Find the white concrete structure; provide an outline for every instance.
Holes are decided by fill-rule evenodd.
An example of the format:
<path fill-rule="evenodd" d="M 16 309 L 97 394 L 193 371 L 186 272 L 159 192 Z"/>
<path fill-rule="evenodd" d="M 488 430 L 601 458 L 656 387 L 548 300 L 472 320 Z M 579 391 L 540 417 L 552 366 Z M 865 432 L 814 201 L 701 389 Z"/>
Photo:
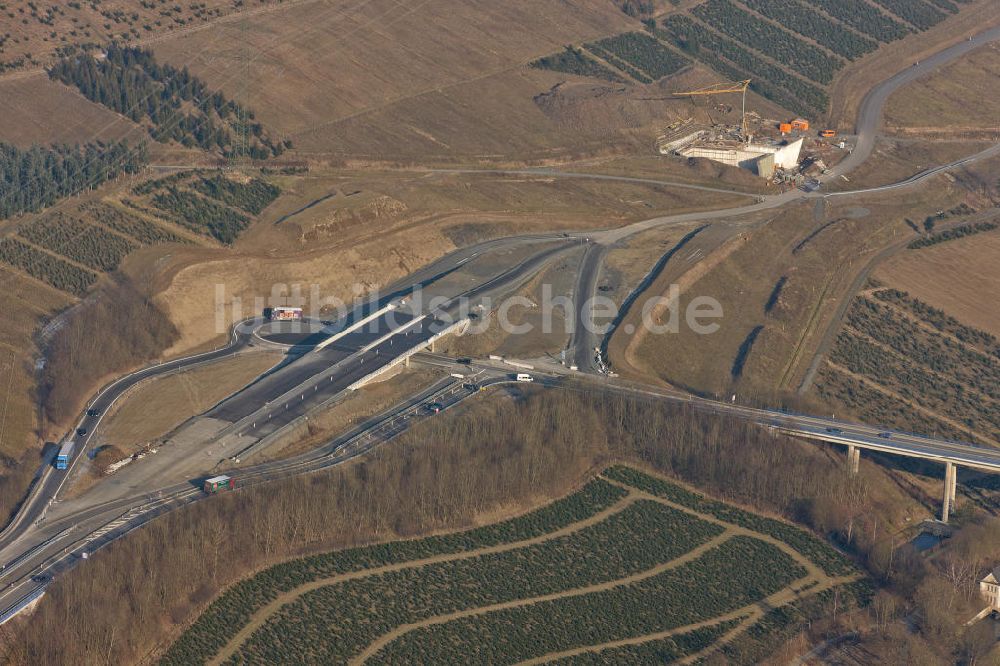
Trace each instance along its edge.
<path fill-rule="evenodd" d="M 987 601 L 990 609 L 996 611 L 1000 611 L 1000 567 L 997 567 L 984 578 L 980 582 L 980 592 L 983 599 Z"/>
<path fill-rule="evenodd" d="M 699 139 L 705 134 L 704 130 L 699 130 L 675 139 L 668 139 L 666 136 L 658 138 L 658 149 L 661 155 L 668 155 L 685 147 Z"/>
<path fill-rule="evenodd" d="M 749 144 L 738 148 L 730 148 L 699 146 L 686 147 L 680 150 L 679 154 L 686 157 L 701 157 L 726 164 L 743 168 L 754 171 L 763 177 L 771 177 L 774 168 L 791 169 L 797 167 L 803 140 L 800 138 L 786 145 Z"/>

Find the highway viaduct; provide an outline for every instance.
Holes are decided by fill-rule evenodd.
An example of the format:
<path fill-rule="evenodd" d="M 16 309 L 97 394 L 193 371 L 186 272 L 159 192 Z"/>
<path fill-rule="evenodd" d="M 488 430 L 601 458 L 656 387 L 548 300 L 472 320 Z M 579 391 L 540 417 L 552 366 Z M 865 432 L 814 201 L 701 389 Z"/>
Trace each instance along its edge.
<path fill-rule="evenodd" d="M 1000 449 L 892 430 L 885 428 L 824 417 L 751 407 L 697 396 L 672 389 L 657 388 L 607 377 L 601 382 L 607 389 L 627 394 L 652 397 L 687 403 L 697 410 L 745 419 L 786 435 L 810 441 L 845 446 L 848 470 L 852 475 L 859 472 L 861 449 L 943 464 L 945 469 L 941 521 L 947 523 L 955 506 L 957 486 L 957 471 L 961 467 L 1000 475 Z M 553 364 L 549 368 L 562 375 L 583 376 Z"/>
<path fill-rule="evenodd" d="M 912 435 L 905 435 L 916 442 L 890 442 L 894 438 L 899 438 L 901 434 L 884 431 L 872 438 L 846 435 L 842 432 L 837 433 L 816 431 L 811 429 L 782 426 L 779 430 L 796 437 L 846 446 L 848 468 L 851 474 L 858 474 L 861 449 L 943 463 L 945 468 L 943 496 L 940 521 L 947 524 L 956 501 L 958 467 L 962 466 L 1000 474 L 1000 451 L 982 448 L 954 442 L 943 442 Z"/>

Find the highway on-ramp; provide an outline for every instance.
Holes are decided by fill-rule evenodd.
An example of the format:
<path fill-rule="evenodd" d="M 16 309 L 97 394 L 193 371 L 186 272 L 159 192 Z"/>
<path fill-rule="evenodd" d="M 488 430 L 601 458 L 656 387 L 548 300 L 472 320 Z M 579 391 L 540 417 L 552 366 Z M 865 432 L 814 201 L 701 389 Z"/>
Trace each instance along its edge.
<path fill-rule="evenodd" d="M 90 401 L 73 430 L 65 439 L 75 441 L 75 451 L 70 463 L 70 469 L 65 472 L 57 472 L 51 465 L 59 445 L 51 447 L 40 467 L 24 501 L 16 514 L 0 535 L 0 548 L 17 538 L 17 531 L 20 526 L 30 524 L 41 516 L 49 501 L 57 496 L 68 476 L 86 453 L 89 443 L 108 410 L 128 391 L 143 381 L 175 372 L 218 361 L 244 351 L 252 343 L 251 322 L 247 320 L 234 325 L 227 344 L 217 349 L 152 365 L 126 375 L 108 384 Z"/>

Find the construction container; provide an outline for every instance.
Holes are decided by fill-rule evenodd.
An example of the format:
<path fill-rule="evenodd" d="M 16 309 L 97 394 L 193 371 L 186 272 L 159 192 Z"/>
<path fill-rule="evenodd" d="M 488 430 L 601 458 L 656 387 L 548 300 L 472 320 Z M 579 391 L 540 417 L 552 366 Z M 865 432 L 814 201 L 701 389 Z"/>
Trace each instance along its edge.
<path fill-rule="evenodd" d="M 792 125 L 789 123 L 779 123 L 779 131 L 783 134 L 789 134 L 792 130 Z"/>
<path fill-rule="evenodd" d="M 204 491 L 211 494 L 219 492 L 223 490 L 230 490 L 235 488 L 235 481 L 231 477 L 224 475 L 220 475 L 206 480 L 203 487 Z"/>
<path fill-rule="evenodd" d="M 791 122 L 791 126 L 793 130 L 805 131 L 809 131 L 809 123 L 807 120 L 800 118 L 796 118 Z"/>

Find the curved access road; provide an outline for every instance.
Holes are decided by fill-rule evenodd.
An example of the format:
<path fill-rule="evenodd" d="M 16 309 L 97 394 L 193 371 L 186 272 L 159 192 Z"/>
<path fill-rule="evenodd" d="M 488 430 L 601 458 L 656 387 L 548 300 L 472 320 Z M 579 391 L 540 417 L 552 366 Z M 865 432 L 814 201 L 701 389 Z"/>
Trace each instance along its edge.
<path fill-rule="evenodd" d="M 190 483 L 179 483 L 153 492 L 110 502 L 78 512 L 47 525 L 41 539 L 10 560 L 4 562 L 0 571 L 0 617 L 8 619 L 44 590 L 49 579 L 75 566 L 95 551 L 160 515 L 207 497 L 200 488 Z M 357 457 L 406 430 L 414 423 L 433 414 L 424 406 L 431 402 L 439 403 L 441 410 L 446 410 L 488 386 L 513 382 L 503 373 L 491 368 L 483 368 L 461 380 L 450 376 L 418 392 L 397 405 L 313 450 L 288 458 L 242 468 L 238 472 L 239 487 L 251 486 L 331 467 Z"/>
<path fill-rule="evenodd" d="M 51 501 L 55 499 L 85 453 L 94 434 L 109 409 L 131 389 L 145 380 L 220 360 L 242 352 L 251 346 L 269 347 L 269 342 L 254 335 L 259 319 L 250 318 L 234 324 L 227 343 L 218 349 L 178 358 L 148 366 L 123 376 L 103 387 L 89 403 L 66 438 L 75 440 L 76 446 L 68 471 L 55 470 L 52 464 L 56 451 L 50 451 L 39 468 L 16 514 L 0 533 L 0 550 L 17 540 L 26 528 L 42 517 Z M 428 286 L 462 267 L 479 256 L 496 249 L 517 245 L 543 244 L 566 240 L 566 234 L 554 232 L 549 234 L 531 234 L 515 237 L 488 240 L 454 251 L 390 285 L 385 296 L 376 295 L 373 301 L 360 304 L 352 312 L 344 313 L 347 319 L 365 313 L 366 309 L 408 295 L 415 289 Z M 523 274 L 528 268 L 522 265 L 519 270 L 506 272 L 503 279 L 512 279 L 511 273 Z M 82 429 L 86 434 L 76 435 Z"/>
<path fill-rule="evenodd" d="M 865 95 L 860 106 L 856 123 L 857 143 L 852 152 L 820 179 L 820 183 L 829 182 L 855 169 L 868 159 L 873 151 L 881 127 L 882 115 L 886 103 L 892 94 L 902 87 L 981 46 L 1000 40 L 1000 25 L 947 48 L 920 62 L 897 73 L 877 85 Z M 1000 154 L 1000 143 L 975 154 L 916 174 L 900 182 L 878 187 L 832 193 L 806 192 L 796 189 L 779 194 L 762 197 L 757 203 L 732 208 L 659 217 L 641 221 L 615 229 L 592 234 L 597 242 L 607 245 L 614 244 L 649 229 L 670 225 L 741 217 L 762 211 L 778 208 L 802 199 L 835 196 L 839 197 L 896 190 L 915 186 L 936 175 L 980 160 Z M 575 295 L 577 312 L 582 314 L 582 304 L 594 297 L 598 276 L 606 252 L 587 252 L 581 274 L 587 277 L 578 281 L 579 289 Z M 580 369 L 593 368 L 593 349 L 599 337 L 586 327 L 582 317 L 578 316 L 573 340 L 587 344 L 585 349 L 578 348 L 574 351 Z"/>
<path fill-rule="evenodd" d="M 881 122 L 884 107 L 891 95 L 903 86 L 907 85 L 981 46 L 1000 40 L 1000 26 L 996 26 L 942 50 L 923 60 L 898 72 L 889 78 L 878 84 L 865 95 L 859 107 L 855 128 L 857 136 L 857 144 L 851 154 L 834 168 L 830 178 L 837 177 L 856 168 L 868 158 L 874 148 Z"/>
<path fill-rule="evenodd" d="M 237 354 L 252 344 L 253 319 L 248 319 L 233 325 L 228 342 L 220 348 L 151 365 L 121 377 L 104 387 L 90 402 L 67 438 L 75 441 L 76 445 L 69 469 L 63 471 L 54 469 L 52 463 L 57 452 L 53 450 L 44 459 L 17 513 L 0 534 L 0 549 L 19 536 L 18 526 L 30 524 L 44 514 L 45 509 L 51 500 L 55 499 L 66 481 L 86 452 L 90 441 L 107 412 L 121 397 L 138 384 L 148 379 L 220 360 Z"/>

